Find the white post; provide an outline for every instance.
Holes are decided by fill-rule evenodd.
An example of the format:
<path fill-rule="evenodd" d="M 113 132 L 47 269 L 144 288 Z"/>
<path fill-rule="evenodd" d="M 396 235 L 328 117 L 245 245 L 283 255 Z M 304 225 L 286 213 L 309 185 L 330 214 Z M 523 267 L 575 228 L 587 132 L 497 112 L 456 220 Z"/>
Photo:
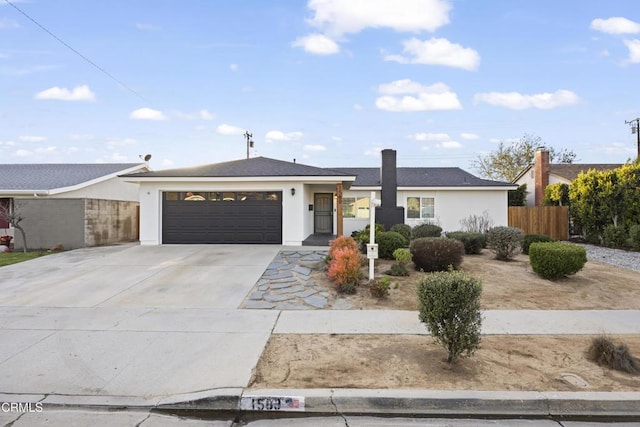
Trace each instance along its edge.
<path fill-rule="evenodd" d="M 369 281 L 374 280 L 374 269 L 375 261 L 378 257 L 378 246 L 375 242 L 375 208 L 380 205 L 380 201 L 375 198 L 375 192 L 371 192 L 370 199 L 370 204 L 369 208 L 370 216 L 370 242 L 367 246 L 367 256 L 369 260 Z"/>

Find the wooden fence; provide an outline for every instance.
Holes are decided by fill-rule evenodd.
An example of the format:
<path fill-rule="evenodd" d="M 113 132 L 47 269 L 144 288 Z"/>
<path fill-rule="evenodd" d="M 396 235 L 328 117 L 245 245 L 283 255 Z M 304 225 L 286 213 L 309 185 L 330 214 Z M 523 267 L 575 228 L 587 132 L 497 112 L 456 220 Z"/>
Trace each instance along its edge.
<path fill-rule="evenodd" d="M 569 237 L 569 212 L 567 206 L 538 206 L 534 207 L 508 207 L 508 226 L 522 229 L 526 234 L 545 234 L 557 240 L 567 240 Z"/>

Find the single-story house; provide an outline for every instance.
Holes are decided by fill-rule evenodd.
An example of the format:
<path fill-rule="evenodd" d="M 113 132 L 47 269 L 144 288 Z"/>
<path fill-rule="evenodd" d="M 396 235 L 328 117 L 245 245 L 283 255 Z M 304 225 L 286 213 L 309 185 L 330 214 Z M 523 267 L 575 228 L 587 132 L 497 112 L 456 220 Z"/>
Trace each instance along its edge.
<path fill-rule="evenodd" d="M 164 170 L 122 175 L 124 181 L 140 185 L 140 242 L 144 245 L 175 243 L 261 243 L 291 245 L 301 245 L 305 239 L 318 235 L 347 235 L 366 226 L 369 221 L 371 191 L 382 200 L 382 206 L 376 210 L 376 221 L 390 225 L 403 222 L 412 225 L 424 222 L 440 223 L 444 230 L 460 229 L 460 221 L 472 214 L 481 215 L 486 211 L 496 225 L 507 225 L 507 191 L 517 188 L 514 184 L 480 179 L 459 168 L 396 168 L 396 151 L 382 150 L 382 168 L 321 168 L 262 157 L 252 158 L 188 168 Z"/>
<path fill-rule="evenodd" d="M 564 183 L 570 185 L 580 173 L 593 169 L 600 171 L 615 169 L 623 165 L 621 164 L 550 164 L 550 158 L 549 151 L 545 150 L 538 150 L 535 155 L 535 161 L 521 172 L 512 182 L 518 186 L 526 184 L 527 188 L 526 206 L 539 206 L 543 204 L 544 198 L 544 190 L 548 185 L 558 183 Z"/>
<path fill-rule="evenodd" d="M 61 244 L 67 249 L 138 240 L 138 228 L 139 190 L 137 185 L 120 180 L 117 175 L 148 171 L 146 163 L 117 163 L 110 164 L 0 164 L 0 208 L 18 213 L 24 218 L 20 225 L 24 228 L 29 249 L 45 249 Z M 0 234 L 14 236 L 14 247 L 19 250 L 25 246 L 21 235 L 0 214 Z"/>

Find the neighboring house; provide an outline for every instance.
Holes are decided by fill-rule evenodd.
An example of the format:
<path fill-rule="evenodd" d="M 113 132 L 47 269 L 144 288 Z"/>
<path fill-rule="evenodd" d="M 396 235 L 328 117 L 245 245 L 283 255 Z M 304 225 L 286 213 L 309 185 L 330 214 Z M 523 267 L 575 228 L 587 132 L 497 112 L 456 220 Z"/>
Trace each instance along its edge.
<path fill-rule="evenodd" d="M 106 244 L 124 241 L 136 241 L 138 237 L 138 226 L 139 190 L 137 185 L 125 182 L 118 178 L 119 174 L 148 171 L 147 164 L 0 164 L 0 206 L 19 212 L 24 218 L 20 225 L 25 229 L 28 249 L 45 249 L 61 244 L 67 249 Z M 11 228 L 8 223 L 0 218 L 0 234 L 14 235 L 14 245 L 17 250 L 24 246 L 20 233 Z"/>
<path fill-rule="evenodd" d="M 123 181 L 140 184 L 140 244 L 153 245 L 172 243 L 259 243 L 301 245 L 305 239 L 318 234 L 332 235 L 349 234 L 369 223 L 369 203 L 372 190 L 383 201 L 377 218 L 387 225 L 402 222 L 412 225 L 424 222 L 437 222 L 446 230 L 460 229 L 460 220 L 473 214 L 482 215 L 485 210 L 497 225 L 507 225 L 507 191 L 517 187 L 511 184 L 480 179 L 458 168 L 395 168 L 395 150 L 382 150 L 383 168 L 321 168 L 261 157 L 187 168 L 123 175 Z M 202 200 L 186 200 L 192 197 L 189 193 L 201 196 Z M 391 181 L 397 177 L 397 187 Z"/>
<path fill-rule="evenodd" d="M 619 164 L 551 164 L 549 160 L 549 152 L 545 150 L 538 150 L 535 155 L 535 162 L 522 171 L 512 182 L 519 186 L 523 184 L 527 184 L 527 195 L 526 202 L 527 206 L 538 206 L 543 204 L 544 198 L 544 191 L 547 185 L 558 183 L 564 183 L 570 185 L 573 181 L 580 173 L 593 169 L 600 171 L 614 169 L 623 165 Z"/>

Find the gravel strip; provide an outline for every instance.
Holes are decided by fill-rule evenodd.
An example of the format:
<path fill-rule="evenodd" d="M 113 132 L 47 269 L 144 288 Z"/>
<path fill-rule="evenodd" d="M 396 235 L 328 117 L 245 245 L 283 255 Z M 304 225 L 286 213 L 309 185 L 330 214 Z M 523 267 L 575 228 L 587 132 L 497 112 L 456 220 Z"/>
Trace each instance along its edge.
<path fill-rule="evenodd" d="M 629 252 L 622 250 L 609 248 L 586 244 L 578 244 L 586 249 L 588 260 L 598 261 L 614 265 L 619 267 L 636 271 L 640 271 L 640 252 Z"/>

